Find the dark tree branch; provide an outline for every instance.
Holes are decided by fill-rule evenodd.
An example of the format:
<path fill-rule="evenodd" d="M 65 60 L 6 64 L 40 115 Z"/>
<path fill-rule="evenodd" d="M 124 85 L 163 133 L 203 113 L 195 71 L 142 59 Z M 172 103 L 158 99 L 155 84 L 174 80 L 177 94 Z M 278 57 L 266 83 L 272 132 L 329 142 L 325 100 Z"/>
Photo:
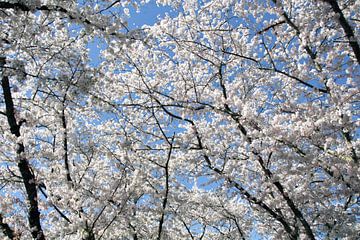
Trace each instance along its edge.
<path fill-rule="evenodd" d="M 165 216 L 165 211 L 167 206 L 169 191 L 169 179 L 170 175 L 169 168 L 169 164 L 172 152 L 173 147 L 173 143 L 175 135 L 174 134 L 170 142 L 168 139 L 167 140 L 169 144 L 169 150 L 166 163 L 164 167 L 165 171 L 165 194 L 162 205 L 162 212 L 159 224 L 158 235 L 157 239 L 160 240 L 161 238 L 162 233 L 163 229 L 163 225 Z M 165 135 L 164 135 L 165 138 L 168 138 Z M 162 130 L 161 130 L 162 132 L 164 131 Z"/>
<path fill-rule="evenodd" d="M 26 157 L 25 156 L 25 149 L 23 143 L 17 143 L 17 149 L 18 167 L 21 174 L 27 195 L 27 198 L 29 202 L 29 214 L 28 218 L 29 224 L 33 238 L 39 240 L 45 240 L 45 236 L 44 236 L 40 222 L 40 214 L 38 206 L 38 199 L 36 185 L 36 180 Z M 3 76 L 1 81 L 5 102 L 7 119 L 9 124 L 11 133 L 17 137 L 20 137 L 20 124 L 17 123 L 15 116 L 15 110 L 10 88 L 9 79 L 7 76 Z M 2 58 L 0 63 L 2 66 L 5 64 L 5 60 L 6 59 Z"/>
<path fill-rule="evenodd" d="M 242 240 L 246 240 L 245 237 L 245 236 L 238 223 L 237 219 L 234 217 L 233 220 L 235 223 L 238 231 L 240 235 Z"/>
<path fill-rule="evenodd" d="M 229 178 L 227 178 L 227 179 L 229 183 L 234 185 L 235 188 L 239 190 L 241 194 L 245 196 L 247 200 L 259 206 L 260 207 L 271 216 L 282 224 L 285 230 L 288 234 L 290 239 L 293 240 L 297 240 L 298 236 L 293 231 L 290 225 L 286 219 L 281 215 L 277 213 L 268 206 L 267 204 L 253 196 L 238 183 L 234 181 Z"/>
<path fill-rule="evenodd" d="M 61 117 L 62 125 L 64 133 L 63 147 L 64 153 L 64 162 L 66 174 L 66 178 L 68 182 L 72 182 L 72 179 L 70 173 L 68 151 L 68 142 L 67 125 L 65 113 L 65 106 L 63 106 L 62 113 L 61 112 Z"/>
<path fill-rule="evenodd" d="M 300 36 L 301 33 L 300 30 L 294 23 L 290 18 L 288 14 L 285 12 L 282 14 L 285 19 L 286 23 L 288 23 L 295 31 L 297 36 Z M 307 53 L 308 53 L 312 60 L 314 60 L 316 59 L 316 55 L 311 49 L 309 45 L 305 45 L 305 49 Z M 277 1 L 278 0 L 272 0 L 276 5 Z"/>
<path fill-rule="evenodd" d="M 309 224 L 304 217 L 302 213 L 297 207 L 293 201 L 288 195 L 285 191 L 284 186 L 283 188 L 282 184 L 278 181 L 273 182 L 273 183 L 280 193 L 281 195 L 285 200 L 287 204 L 292 211 L 296 218 L 299 219 L 303 226 L 305 230 L 306 234 L 309 238 L 310 239 L 315 240 L 315 237 L 311 228 Z M 256 152 L 252 151 L 257 157 L 257 159 L 262 169 L 266 176 L 270 179 L 272 178 L 272 172 L 267 168 L 266 167 L 264 162 L 260 154 Z"/>
<path fill-rule="evenodd" d="M 338 16 L 340 25 L 341 25 L 345 33 L 351 47 L 352 48 L 358 63 L 359 65 L 360 63 L 360 48 L 359 44 L 356 39 L 354 33 L 354 31 L 346 19 L 336 0 L 323 0 L 326 2 L 330 5 L 332 9 Z"/>
<path fill-rule="evenodd" d="M 55 204 L 51 203 L 50 205 L 59 213 L 59 215 L 69 223 L 72 223 L 69 219 Z M 46 189 L 45 185 L 44 184 L 40 184 L 39 187 L 40 192 L 41 192 L 46 199 L 48 198 L 47 194 L 45 193 L 44 189 Z"/>
<path fill-rule="evenodd" d="M 53 6 L 48 5 L 34 6 L 34 8 L 32 8 L 28 5 L 19 1 L 20 2 L 9 3 L 11 2 L 0 2 L 0 9 L 11 9 L 20 10 L 26 12 L 33 11 L 31 10 L 46 11 L 55 11 L 60 12 L 66 14 L 69 18 L 73 20 L 76 19 L 80 19 L 83 23 L 88 24 L 92 24 L 89 20 L 81 16 L 80 17 L 76 17 L 70 12 L 66 9 L 60 6 L 53 5 Z"/>
<path fill-rule="evenodd" d="M 275 68 L 276 69 L 270 68 L 260 68 L 261 70 L 274 71 L 281 74 L 286 76 L 297 81 L 298 82 L 314 90 L 319 91 L 319 92 L 328 94 L 329 92 L 329 90 L 327 89 L 319 88 L 297 77 L 285 72 Z"/>
<path fill-rule="evenodd" d="M 28 5 L 21 2 L 9 3 L 11 2 L 2 2 L 1 0 L 0 5 L 0 9 L 11 9 L 20 10 L 25 12 L 34 11 L 40 11 L 57 12 L 65 14 L 70 20 L 79 20 L 84 24 L 88 26 L 91 26 L 96 28 L 103 32 L 106 32 L 106 27 L 103 27 L 98 25 L 94 22 L 83 16 L 79 13 L 75 13 L 70 11 L 63 7 L 56 5 L 46 5 L 34 6 L 33 8 Z M 109 35 L 121 38 L 122 38 L 126 37 L 122 34 L 117 32 L 113 32 L 109 34 Z M 136 40 L 135 36 L 130 36 L 129 39 Z M 121 23 L 124 27 L 125 28 L 127 28 L 125 24 Z M 112 4 L 114 5 L 108 7 L 111 7 L 116 4 Z"/>
<path fill-rule="evenodd" d="M 117 0 L 115 1 L 105 8 L 97 12 L 97 13 L 101 13 L 111 8 L 115 5 L 121 2 L 120 0 Z"/>
<path fill-rule="evenodd" d="M 125 202 L 129 200 L 129 195 L 126 200 L 125 200 L 121 206 L 119 211 L 117 213 L 110 221 L 105 227 L 102 232 L 98 238 L 98 240 L 101 240 L 103 237 L 105 233 L 112 224 L 113 224 L 120 214 L 124 209 L 126 205 Z M 117 205 L 120 206 L 120 205 L 121 204 Z"/>
<path fill-rule="evenodd" d="M 180 219 L 183 224 L 185 227 L 185 228 L 189 234 L 192 240 L 194 240 L 195 239 L 192 233 L 191 232 L 190 228 L 188 227 L 184 220 Z"/>
<path fill-rule="evenodd" d="M 276 28 L 275 27 L 280 25 L 286 22 L 285 20 L 281 20 L 283 21 L 276 22 L 268 26 L 257 32 L 257 34 L 261 34 L 269 30 L 270 29 Z"/>
<path fill-rule="evenodd" d="M 12 240 L 15 239 L 15 234 L 14 232 L 6 222 L 4 222 L 2 214 L 0 214 L 0 227 L 1 227 L 4 234 L 6 236 L 10 239 Z"/>
<path fill-rule="evenodd" d="M 87 234 L 84 238 L 81 239 L 83 240 L 95 240 L 95 235 L 92 228 L 89 226 L 87 221 L 85 222 L 86 226 L 85 230 Z"/>
<path fill-rule="evenodd" d="M 308 222 L 307 222 L 302 213 L 296 206 L 294 202 L 292 200 L 285 192 L 284 188 L 280 182 L 278 181 L 277 181 L 273 183 L 280 193 L 293 213 L 295 217 L 299 219 L 303 226 L 309 239 L 315 240 L 315 237 Z M 265 163 L 262 158 L 260 154 L 254 149 L 252 149 L 252 153 L 256 156 L 259 163 L 264 173 L 268 178 L 272 178 L 272 174 L 271 172 L 267 167 L 266 169 Z M 246 138 L 246 139 L 249 143 L 253 142 L 251 137 L 247 136 L 247 131 L 243 132 L 244 127 L 243 126 L 239 121 L 239 119 L 231 115 L 230 115 L 233 119 L 238 125 L 240 130 Z M 297 235 L 295 232 L 293 236 L 296 240 L 297 239 Z M 291 236 L 293 231 L 289 232 Z M 280 216 L 282 215 L 277 215 Z"/>
<path fill-rule="evenodd" d="M 359 161 L 359 157 L 357 155 L 355 150 L 353 146 L 351 146 L 351 157 L 356 165 Z M 345 139 L 349 144 L 350 145 L 352 141 L 352 139 L 349 131 L 347 131 L 343 130 L 342 133 Z"/>

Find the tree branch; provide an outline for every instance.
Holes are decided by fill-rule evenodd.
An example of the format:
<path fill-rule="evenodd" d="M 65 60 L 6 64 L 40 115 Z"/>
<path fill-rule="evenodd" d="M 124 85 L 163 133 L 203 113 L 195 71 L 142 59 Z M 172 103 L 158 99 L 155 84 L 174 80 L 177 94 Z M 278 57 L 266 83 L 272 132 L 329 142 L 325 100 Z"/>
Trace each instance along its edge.
<path fill-rule="evenodd" d="M 2 228 L 4 235 L 5 235 L 10 239 L 12 240 L 15 239 L 15 234 L 13 230 L 12 230 L 8 224 L 3 221 L 3 217 L 1 213 L 0 214 L 0 227 Z"/>
<path fill-rule="evenodd" d="M 17 144 L 17 149 L 18 167 L 26 190 L 27 196 L 29 203 L 29 214 L 28 218 L 29 224 L 33 238 L 39 240 L 45 240 L 45 236 L 44 236 L 40 222 L 40 213 L 38 207 L 38 201 L 36 185 L 36 180 L 26 157 L 25 156 L 25 150 L 24 146 L 22 142 Z M 11 133 L 17 137 L 20 137 L 20 126 L 17 122 L 15 116 L 14 104 L 13 101 L 10 88 L 9 79 L 7 76 L 3 76 L 1 81 L 5 102 L 7 119 L 9 124 Z M 5 64 L 5 58 L 2 58 L 0 63 L 1 65 Z"/>
<path fill-rule="evenodd" d="M 61 117 L 62 125 L 64 133 L 63 147 L 64 153 L 64 161 L 66 174 L 66 178 L 68 182 L 72 182 L 72 179 L 70 173 L 68 151 L 68 142 L 67 125 L 65 113 L 65 105 L 64 107 L 63 105 L 62 114 L 61 112 Z M 64 102 L 63 104 L 64 105 Z"/>
<path fill-rule="evenodd" d="M 358 63 L 360 64 L 360 48 L 359 44 L 356 39 L 354 33 L 354 31 L 348 22 L 345 18 L 343 13 L 339 6 L 337 1 L 335 0 L 323 0 L 326 2 L 330 5 L 333 11 L 337 14 L 339 18 L 338 17 L 339 22 L 343 29 L 345 33 L 351 47 L 352 48 Z"/>
<path fill-rule="evenodd" d="M 9 3 L 11 2 L 0 2 L 0 9 L 11 9 L 20 10 L 26 12 L 33 11 L 31 10 L 40 11 L 50 11 L 48 12 L 54 11 L 62 13 L 67 15 L 67 17 L 71 20 L 79 20 L 84 24 L 90 26 L 92 26 L 104 32 L 106 32 L 107 29 L 98 25 L 94 22 L 83 16 L 79 13 L 75 13 L 70 11 L 63 7 L 56 5 L 43 5 L 31 7 L 21 2 Z M 118 32 L 111 32 L 113 33 L 109 33 L 109 35 L 114 36 L 121 38 L 125 38 L 125 35 Z M 135 36 L 134 38 L 133 36 L 129 38 L 135 40 Z M 125 26 L 122 22 L 121 25 Z"/>
<path fill-rule="evenodd" d="M 171 140 L 172 141 L 167 140 L 170 146 L 168 154 L 166 163 L 164 168 L 165 170 L 165 194 L 162 205 L 162 212 L 159 224 L 158 236 L 157 239 L 160 240 L 163 228 L 163 225 L 165 216 L 165 212 L 167 205 L 168 198 L 169 192 L 169 175 L 170 177 L 169 168 L 169 164 L 172 152 L 173 147 L 173 143 L 175 135 L 174 134 Z M 164 137 L 166 137 L 165 134 Z"/>

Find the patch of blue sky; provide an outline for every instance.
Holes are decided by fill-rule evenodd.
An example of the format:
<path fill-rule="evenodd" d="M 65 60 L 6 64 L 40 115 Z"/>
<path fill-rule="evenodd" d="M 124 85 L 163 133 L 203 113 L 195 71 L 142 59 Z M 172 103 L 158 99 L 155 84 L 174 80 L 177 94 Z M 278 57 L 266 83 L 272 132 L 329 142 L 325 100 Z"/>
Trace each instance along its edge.
<path fill-rule="evenodd" d="M 90 61 L 89 63 L 90 67 L 95 67 L 99 66 L 102 61 L 101 55 L 101 51 L 105 50 L 107 46 L 107 44 L 102 40 L 98 37 L 96 37 L 86 45 L 89 50 L 89 55 Z"/>
<path fill-rule="evenodd" d="M 132 6 L 128 6 L 130 16 L 126 18 L 126 22 L 127 22 L 126 26 L 128 31 L 132 31 L 137 29 L 141 29 L 145 25 L 151 26 L 166 16 L 166 14 L 174 15 L 177 13 L 171 7 L 167 6 L 161 6 L 157 5 L 155 1 L 151 1 L 139 7 L 139 10 Z M 98 66 L 101 62 L 101 51 L 106 49 L 108 45 L 107 46 L 106 42 L 98 37 L 95 37 L 92 41 L 87 44 L 87 46 L 89 49 L 89 56 L 91 60 L 90 65 L 94 67 Z"/>
<path fill-rule="evenodd" d="M 128 26 L 129 30 L 132 30 L 140 28 L 144 26 L 145 25 L 152 25 L 159 21 L 159 20 L 164 18 L 167 14 L 174 16 L 177 14 L 175 10 L 169 6 L 165 6 L 157 5 L 155 1 L 149 1 L 149 2 L 141 6 L 140 5 L 140 10 L 138 11 L 134 8 L 129 8 L 131 17 L 128 18 Z"/>

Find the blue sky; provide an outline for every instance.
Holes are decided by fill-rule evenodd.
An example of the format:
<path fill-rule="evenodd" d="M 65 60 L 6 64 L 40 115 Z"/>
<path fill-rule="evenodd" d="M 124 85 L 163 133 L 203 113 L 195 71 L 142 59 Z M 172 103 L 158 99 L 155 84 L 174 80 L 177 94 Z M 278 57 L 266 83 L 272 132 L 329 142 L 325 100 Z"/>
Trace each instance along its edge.
<path fill-rule="evenodd" d="M 140 7 L 140 11 L 136 11 L 134 8 L 130 8 L 130 17 L 127 19 L 128 23 L 128 30 L 132 30 L 140 28 L 144 25 L 153 25 L 165 16 L 166 12 L 171 15 L 176 15 L 176 11 L 175 11 L 170 7 L 158 6 L 155 1 L 151 1 L 141 6 Z M 89 43 L 88 46 L 90 50 L 91 64 L 95 66 L 99 64 L 100 51 L 105 48 L 99 39 Z"/>
<path fill-rule="evenodd" d="M 135 29 L 145 24 L 148 25 L 152 25 L 157 22 L 159 18 L 163 18 L 165 16 L 166 12 L 171 13 L 173 13 L 173 11 L 170 7 L 158 6 L 157 5 L 154 1 L 150 1 L 150 2 L 140 7 L 140 12 L 136 12 L 135 9 L 130 9 L 130 17 L 128 20 L 130 30 L 131 29 Z"/>

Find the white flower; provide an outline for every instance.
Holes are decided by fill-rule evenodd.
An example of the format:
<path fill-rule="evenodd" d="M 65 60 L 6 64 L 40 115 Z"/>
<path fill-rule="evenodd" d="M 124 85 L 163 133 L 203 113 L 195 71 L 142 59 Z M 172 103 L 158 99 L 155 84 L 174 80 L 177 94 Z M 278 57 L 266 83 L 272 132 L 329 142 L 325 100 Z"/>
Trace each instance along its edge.
<path fill-rule="evenodd" d="M 124 8 L 124 10 L 123 10 L 125 15 L 129 17 L 130 17 L 130 12 L 129 8 Z"/>

